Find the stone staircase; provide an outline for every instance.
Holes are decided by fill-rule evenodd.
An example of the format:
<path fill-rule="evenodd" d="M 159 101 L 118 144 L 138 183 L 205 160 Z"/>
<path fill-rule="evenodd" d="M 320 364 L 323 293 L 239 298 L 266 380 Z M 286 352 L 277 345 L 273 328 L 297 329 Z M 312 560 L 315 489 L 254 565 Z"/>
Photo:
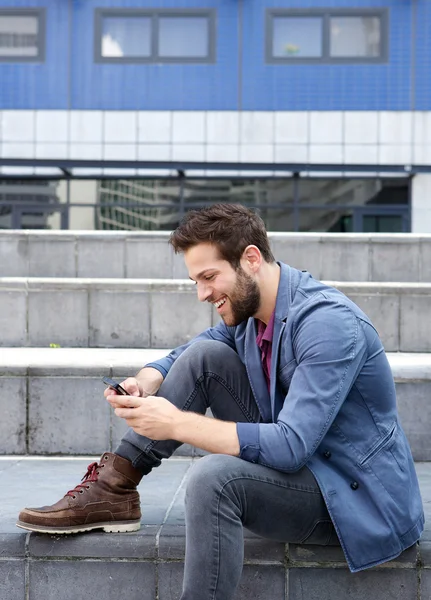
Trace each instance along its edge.
<path fill-rule="evenodd" d="M 111 535 L 96 533 L 63 537 L 27 533 L 14 527 L 17 513 L 22 506 L 50 504 L 79 481 L 87 464 L 104 451 L 114 450 L 124 431 L 124 424 L 116 418 L 103 398 L 103 374 L 121 380 L 219 320 L 211 306 L 199 303 L 180 256 L 175 256 L 168 245 L 169 233 L 73 232 L 0 231 L 0 435 L 0 470 L 2 485 L 0 512 L 0 600 L 66 600 L 86 597 L 173 600 L 180 596 L 184 556 L 184 525 L 183 496 L 188 470 L 202 453 L 188 446 L 181 447 L 174 457 L 144 479 L 140 486 L 143 515 L 141 532 Z M 360 305 L 373 321 L 383 340 L 395 379 L 400 416 L 415 457 L 426 509 L 431 508 L 431 438 L 429 434 L 431 385 L 431 321 L 428 308 L 431 292 L 431 236 L 404 235 L 270 234 L 275 257 L 333 284 Z M 237 600 L 431 600 L 431 526 L 420 542 L 396 560 L 374 569 L 351 576 L 339 548 L 277 544 L 245 533 L 245 565 Z"/>

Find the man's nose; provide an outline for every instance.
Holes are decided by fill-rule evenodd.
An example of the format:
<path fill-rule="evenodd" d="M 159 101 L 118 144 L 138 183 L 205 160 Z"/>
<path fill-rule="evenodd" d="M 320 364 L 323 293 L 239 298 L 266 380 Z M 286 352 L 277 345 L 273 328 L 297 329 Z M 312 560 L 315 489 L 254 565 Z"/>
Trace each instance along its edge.
<path fill-rule="evenodd" d="M 197 285 L 197 293 L 199 301 L 203 302 L 207 300 L 211 295 L 212 291 L 211 291 L 210 287 L 203 282 L 198 282 Z"/>

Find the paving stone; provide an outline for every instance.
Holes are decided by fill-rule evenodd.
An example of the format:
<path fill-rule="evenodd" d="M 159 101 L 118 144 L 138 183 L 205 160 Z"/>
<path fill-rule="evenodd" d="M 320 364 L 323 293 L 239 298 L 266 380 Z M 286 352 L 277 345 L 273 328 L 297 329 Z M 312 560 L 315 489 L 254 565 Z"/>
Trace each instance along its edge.
<path fill-rule="evenodd" d="M 36 454 L 77 454 L 94 453 L 99 454 L 109 448 L 110 431 L 109 416 L 109 406 L 103 398 L 103 384 L 99 378 L 69 378 L 29 377 L 29 452 Z"/>
<path fill-rule="evenodd" d="M 114 278 L 120 278 L 124 277 L 125 250 L 125 235 L 122 240 L 117 237 L 114 239 L 102 239 L 97 235 L 92 238 L 89 237 L 78 239 L 77 246 L 77 277 Z"/>
<path fill-rule="evenodd" d="M 130 600 L 155 600 L 155 564 L 140 562 L 73 561 L 65 560 L 63 561 L 39 561 L 30 563 L 30 589 L 29 600 L 73 600 L 81 598 L 102 598 L 106 600 L 116 600 L 123 598 Z"/>
<path fill-rule="evenodd" d="M 25 597 L 25 567 L 24 560 L 18 560 L 14 561 L 8 561 L 0 562 L 0 600 L 23 600 Z"/>
<path fill-rule="evenodd" d="M 90 295 L 90 338 L 89 342 L 91 347 L 141 348 L 150 346 L 150 330 L 149 295 L 141 291 L 113 291 L 91 290 Z"/>
<path fill-rule="evenodd" d="M 420 561 L 423 567 L 427 569 L 431 569 L 431 541 L 426 540 L 427 535 L 425 533 L 421 539 L 419 545 L 419 551 Z M 431 581 L 430 584 L 430 593 L 427 597 L 431 598 Z"/>
<path fill-rule="evenodd" d="M 426 569 L 422 571 L 421 575 L 420 592 L 420 596 L 417 597 L 423 600 L 427 600 L 431 598 L 431 570 Z"/>
<path fill-rule="evenodd" d="M 270 565 L 245 565 L 242 574 L 239 586 L 237 592 L 234 597 L 235 600 L 261 600 L 265 599 L 278 600 L 285 600 L 285 579 L 284 568 Z M 184 567 L 183 563 L 167 563 L 158 565 L 159 581 L 159 600 L 179 600 L 181 595 L 184 572 Z"/>
<path fill-rule="evenodd" d="M 245 529 L 244 532 L 244 561 L 267 561 L 284 563 L 286 551 L 286 544 L 270 540 L 260 537 Z"/>
<path fill-rule="evenodd" d="M 0 377 L 0 385 L 1 389 L 0 402 L 0 454 L 25 454 L 26 450 L 26 379 L 23 377 Z"/>
<path fill-rule="evenodd" d="M 87 533 L 64 536 L 39 534 L 35 533 L 30 536 L 28 551 L 30 556 L 34 557 L 59 558 L 63 557 L 72 558 L 116 558 L 151 559 L 156 557 L 156 536 L 159 526 L 144 526 L 137 532 L 124 534 L 118 533 L 110 535 L 97 531 Z"/>
<path fill-rule="evenodd" d="M 417 597 L 417 574 L 415 569 L 386 569 L 368 570 L 354 574 L 350 573 L 347 569 L 321 568 L 290 568 L 289 573 L 289 600 L 347 600 L 368 600 L 372 599 L 385 600 L 412 600 Z"/>
<path fill-rule="evenodd" d="M 23 532 L 19 534 L 17 529 L 15 533 L 4 533 L 0 532 L 0 558 L 7 557 L 5 558 L 18 557 L 24 557 L 25 553 L 25 546 L 26 534 Z"/>
<path fill-rule="evenodd" d="M 345 558 L 341 546 L 298 545 L 294 544 L 289 544 L 289 562 L 295 567 L 295 563 L 308 564 L 312 564 L 321 563 L 327 565 L 331 563 L 339 565 L 341 563 L 347 566 Z M 416 544 L 399 555 L 399 557 L 377 568 L 387 568 L 392 567 L 396 564 L 402 564 L 404 567 L 409 566 L 413 568 L 416 564 L 418 555 L 418 547 Z"/>
<path fill-rule="evenodd" d="M 87 292 L 78 290 L 57 291 L 53 290 L 47 291 L 38 291 L 33 289 L 28 292 L 28 336 L 30 345 L 44 347 L 54 343 L 70 347 L 88 347 L 88 303 Z"/>

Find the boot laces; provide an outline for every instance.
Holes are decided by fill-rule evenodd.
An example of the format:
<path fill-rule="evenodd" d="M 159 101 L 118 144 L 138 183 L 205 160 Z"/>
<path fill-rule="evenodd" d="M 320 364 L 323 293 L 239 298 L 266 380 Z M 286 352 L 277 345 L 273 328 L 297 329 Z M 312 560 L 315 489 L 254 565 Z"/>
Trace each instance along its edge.
<path fill-rule="evenodd" d="M 81 480 L 83 483 L 78 484 L 74 489 L 67 492 L 65 496 L 71 496 L 75 499 L 75 494 L 79 493 L 83 493 L 85 488 L 88 488 L 88 483 L 95 482 L 98 480 L 98 476 L 99 474 L 98 469 L 104 467 L 104 464 L 99 464 L 96 462 L 94 462 L 88 465 L 86 474 L 83 476 Z"/>

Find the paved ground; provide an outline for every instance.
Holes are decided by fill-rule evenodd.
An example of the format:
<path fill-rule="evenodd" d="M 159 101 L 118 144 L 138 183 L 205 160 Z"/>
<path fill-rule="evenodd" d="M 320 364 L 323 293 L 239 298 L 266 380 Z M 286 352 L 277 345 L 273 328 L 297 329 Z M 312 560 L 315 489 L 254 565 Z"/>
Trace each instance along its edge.
<path fill-rule="evenodd" d="M 85 472 L 88 464 L 100 457 L 77 458 L 0 457 L 0 533 L 18 533 L 23 530 L 16 528 L 15 523 L 19 510 L 25 506 L 40 506 L 52 504 L 78 483 Z M 173 525 L 184 525 L 184 512 L 183 508 L 184 492 L 184 482 L 188 471 L 194 459 L 184 458 L 170 458 L 141 481 L 139 488 L 141 498 L 142 524 L 150 526 Z M 431 541 L 431 463 L 416 463 L 425 507 L 427 522 L 423 540 Z"/>

